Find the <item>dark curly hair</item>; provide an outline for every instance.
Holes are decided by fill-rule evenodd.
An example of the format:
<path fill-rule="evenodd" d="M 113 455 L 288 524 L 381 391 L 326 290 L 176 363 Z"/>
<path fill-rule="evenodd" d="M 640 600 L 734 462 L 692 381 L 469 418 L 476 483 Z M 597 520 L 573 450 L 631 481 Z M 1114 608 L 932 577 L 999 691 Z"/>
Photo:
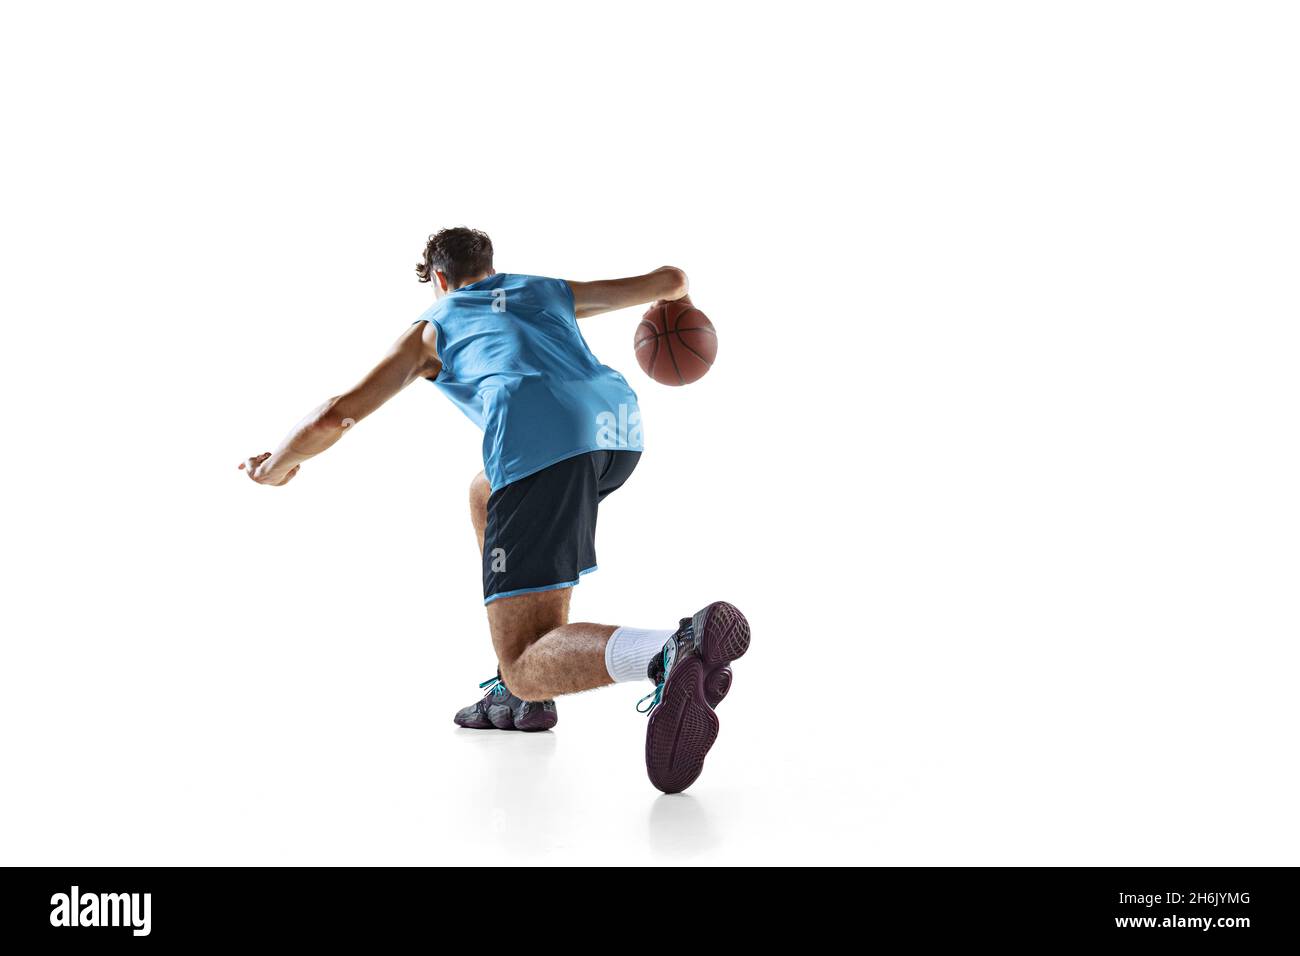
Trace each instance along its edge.
<path fill-rule="evenodd" d="M 433 279 L 435 270 L 443 272 L 450 286 L 456 286 L 466 279 L 493 271 L 493 248 L 491 240 L 484 232 L 466 227 L 455 227 L 442 230 L 430 236 L 425 248 L 423 261 L 415 267 L 420 282 L 428 282 Z"/>

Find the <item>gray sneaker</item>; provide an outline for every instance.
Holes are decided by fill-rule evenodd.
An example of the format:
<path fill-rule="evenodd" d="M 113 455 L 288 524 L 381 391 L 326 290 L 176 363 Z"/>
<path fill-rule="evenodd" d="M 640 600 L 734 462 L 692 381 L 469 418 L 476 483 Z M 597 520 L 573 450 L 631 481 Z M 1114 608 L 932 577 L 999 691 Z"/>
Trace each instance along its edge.
<path fill-rule="evenodd" d="M 453 720 L 459 726 L 470 729 L 485 729 L 516 730 L 529 732 L 547 730 L 556 725 L 558 719 L 555 702 L 551 700 L 541 701 L 524 701 L 510 692 L 498 673 L 495 677 L 483 682 L 478 686 L 486 690 L 484 697 L 475 703 L 458 711 Z"/>

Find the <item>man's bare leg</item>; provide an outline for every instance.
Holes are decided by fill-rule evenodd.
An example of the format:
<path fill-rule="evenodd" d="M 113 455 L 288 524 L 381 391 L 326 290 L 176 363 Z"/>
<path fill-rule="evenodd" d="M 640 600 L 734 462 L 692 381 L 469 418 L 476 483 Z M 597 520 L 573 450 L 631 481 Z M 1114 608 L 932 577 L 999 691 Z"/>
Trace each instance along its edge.
<path fill-rule="evenodd" d="M 490 688 L 484 698 L 458 711 L 455 720 L 458 725 L 472 729 L 527 730 L 544 730 L 554 726 L 556 722 L 555 704 L 547 698 L 532 698 L 532 703 L 518 704 L 527 700 L 510 688 L 505 659 L 498 648 L 499 675 L 505 683 L 504 687 Z M 483 472 L 479 472 L 471 481 L 468 498 L 470 516 L 480 553 L 484 552 L 488 502 L 491 496 L 491 488 Z M 554 608 L 541 612 L 546 621 L 558 620 L 562 623 L 567 617 L 567 593 L 558 619 Z M 515 657 L 526 643 L 516 640 L 509 644 Z M 498 696 L 503 688 L 507 692 L 505 696 Z M 500 646 L 494 638 L 494 645 Z"/>
<path fill-rule="evenodd" d="M 489 622 L 503 680 L 512 693 L 523 700 L 540 701 L 613 683 L 605 656 L 606 645 L 617 626 L 588 623 L 568 623 L 568 615 L 571 587 L 499 599 L 487 605 Z M 480 472 L 472 479 L 469 491 L 470 515 L 481 553 L 484 548 L 488 501 L 492 491 L 484 473 Z"/>
<path fill-rule="evenodd" d="M 605 665 L 605 647 L 616 626 L 588 623 L 567 623 L 572 588 L 562 588 L 499 599 L 487 605 L 489 623 L 503 678 L 512 693 L 525 700 L 541 700 L 613 684 Z"/>
<path fill-rule="evenodd" d="M 750 639 L 748 623 L 737 608 L 724 602 L 714 602 L 684 621 L 676 632 L 642 632 L 647 640 L 667 636 L 661 666 L 654 675 L 656 686 L 650 701 L 645 748 L 647 772 L 652 783 L 667 794 L 688 788 L 702 772 L 704 761 L 718 735 L 719 722 L 714 710 L 730 689 L 732 677 L 730 663 L 747 652 Z M 523 700 L 540 700 L 614 683 L 605 663 L 605 648 L 618 628 L 606 625 L 566 623 L 571 589 L 565 588 L 500 599 L 488 605 L 488 616 L 505 683 Z M 648 655 L 647 670 L 652 670 L 654 657 Z"/>
<path fill-rule="evenodd" d="M 469 505 L 471 521 L 476 535 L 480 554 L 482 554 L 484 546 L 488 501 L 491 495 L 491 488 L 485 476 L 484 472 L 480 471 L 472 480 L 469 491 Z"/>
<path fill-rule="evenodd" d="M 504 681 L 513 694 L 525 700 L 546 700 L 558 695 L 590 689 L 612 683 L 605 666 L 604 653 L 607 640 L 617 627 L 585 623 L 567 623 L 571 588 L 564 588 L 500 599 L 488 605 L 488 618 Z M 492 490 L 482 471 L 472 479 L 469 491 L 470 515 L 481 553 L 484 547 L 488 500 Z M 544 688 L 562 688 L 545 693 Z"/>

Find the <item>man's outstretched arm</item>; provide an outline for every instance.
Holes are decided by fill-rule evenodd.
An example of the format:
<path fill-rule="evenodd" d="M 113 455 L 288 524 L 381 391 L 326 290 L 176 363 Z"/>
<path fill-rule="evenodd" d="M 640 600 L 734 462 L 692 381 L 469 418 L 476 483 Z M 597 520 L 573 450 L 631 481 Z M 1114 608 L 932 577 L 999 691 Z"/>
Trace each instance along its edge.
<path fill-rule="evenodd" d="M 294 477 L 302 463 L 333 445 L 347 429 L 373 412 L 417 378 L 436 376 L 441 368 L 436 352 L 436 334 L 431 323 L 423 322 L 409 328 L 384 358 L 351 390 L 328 400 L 309 414 L 287 435 L 276 450 L 247 459 L 239 468 L 247 470 L 250 478 L 261 484 L 283 485 Z"/>
<path fill-rule="evenodd" d="M 665 266 L 644 275 L 619 279 L 584 282 L 568 281 L 574 297 L 576 317 L 581 318 L 632 306 L 664 300 L 680 299 L 687 296 L 689 287 L 685 272 L 673 266 Z"/>

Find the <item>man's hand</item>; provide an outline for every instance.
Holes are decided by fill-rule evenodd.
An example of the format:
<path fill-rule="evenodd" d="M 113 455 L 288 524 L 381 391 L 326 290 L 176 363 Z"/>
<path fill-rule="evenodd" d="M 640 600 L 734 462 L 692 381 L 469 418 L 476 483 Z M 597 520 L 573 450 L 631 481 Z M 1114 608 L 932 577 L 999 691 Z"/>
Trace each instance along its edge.
<path fill-rule="evenodd" d="M 694 307 L 689 294 L 685 294 L 675 299 L 660 299 L 653 303 L 654 306 L 660 306 L 665 305 L 671 302 L 678 302 L 692 308 Z"/>
<path fill-rule="evenodd" d="M 419 322 L 409 327 L 381 361 L 351 390 L 328 400 L 310 413 L 290 432 L 273 453 L 269 452 L 250 458 L 238 466 L 255 483 L 280 486 L 295 477 L 302 463 L 329 448 L 351 427 L 377 409 L 411 382 L 421 377 L 434 378 L 441 372 L 441 365 L 436 352 L 436 328 L 429 322 Z"/>
<path fill-rule="evenodd" d="M 249 478 L 257 483 L 275 486 L 280 486 L 285 484 L 297 475 L 301 464 L 297 464 L 286 470 L 280 467 L 274 460 L 271 452 L 266 452 L 250 458 L 237 467 L 241 470 L 246 470 Z"/>

